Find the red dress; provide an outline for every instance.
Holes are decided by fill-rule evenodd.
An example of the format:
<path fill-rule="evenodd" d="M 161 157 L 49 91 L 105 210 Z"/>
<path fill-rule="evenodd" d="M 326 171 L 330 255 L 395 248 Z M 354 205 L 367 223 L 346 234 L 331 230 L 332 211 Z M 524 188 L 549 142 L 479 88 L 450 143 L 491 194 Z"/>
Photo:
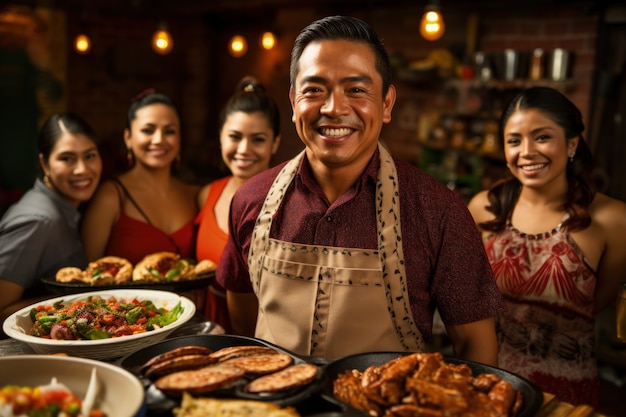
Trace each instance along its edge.
<path fill-rule="evenodd" d="M 177 253 L 183 258 L 194 259 L 195 229 L 194 218 L 178 230 L 171 234 L 167 234 L 149 223 L 132 218 L 124 213 L 122 197 L 120 193 L 120 215 L 118 221 L 113 225 L 105 253 L 108 256 L 118 256 L 128 259 L 133 265 L 137 263 L 146 255 L 157 252 L 166 251 Z"/>
<path fill-rule="evenodd" d="M 509 224 L 504 231 L 486 239 L 485 246 L 498 285 L 505 298 L 509 311 L 496 319 L 499 345 L 499 366 L 530 379 L 544 391 L 554 394 L 561 400 L 576 404 L 598 405 L 598 373 L 595 359 L 593 301 L 596 283 L 595 272 L 586 262 L 582 252 L 567 232 L 558 226 L 550 232 L 537 235 L 523 234 Z"/>
<path fill-rule="evenodd" d="M 218 263 L 229 235 L 219 228 L 214 211 L 215 204 L 225 187 L 231 177 L 227 177 L 214 181 L 211 185 L 207 199 L 202 209 L 195 220 L 198 225 L 198 232 L 196 248 L 196 256 L 198 261 L 205 259 L 209 259 Z M 208 288 L 204 314 L 210 320 L 219 324 L 225 329 L 226 333 L 231 333 L 231 328 L 224 288 L 217 281 L 213 281 Z"/>

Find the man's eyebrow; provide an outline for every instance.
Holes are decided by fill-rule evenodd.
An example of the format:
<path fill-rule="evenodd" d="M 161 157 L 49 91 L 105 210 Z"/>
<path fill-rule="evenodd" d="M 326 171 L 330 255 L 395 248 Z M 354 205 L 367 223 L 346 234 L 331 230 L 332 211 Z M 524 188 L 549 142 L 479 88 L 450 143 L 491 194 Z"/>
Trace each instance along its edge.
<path fill-rule="evenodd" d="M 359 75 L 355 76 L 350 76 L 342 78 L 341 81 L 342 83 L 357 82 L 372 83 L 373 81 L 371 77 L 367 75 Z"/>
<path fill-rule="evenodd" d="M 367 75 L 356 75 L 354 76 L 348 76 L 341 79 L 340 82 L 343 84 L 353 82 L 357 82 L 372 83 L 373 81 L 371 77 Z M 302 78 L 301 83 L 308 83 L 308 82 L 312 83 L 327 84 L 327 79 L 321 76 L 313 75 L 311 76 L 307 76 Z"/>
<path fill-rule="evenodd" d="M 327 80 L 323 77 L 321 76 L 313 75 L 311 76 L 305 76 L 301 81 L 301 83 L 313 83 L 326 84 Z"/>

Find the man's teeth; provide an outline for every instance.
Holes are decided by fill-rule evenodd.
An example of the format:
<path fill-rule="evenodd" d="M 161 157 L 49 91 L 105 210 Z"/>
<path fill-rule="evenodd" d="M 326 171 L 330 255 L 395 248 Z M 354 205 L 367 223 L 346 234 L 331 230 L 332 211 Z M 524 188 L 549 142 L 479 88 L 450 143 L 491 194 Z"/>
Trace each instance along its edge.
<path fill-rule="evenodd" d="M 323 128 L 325 129 L 321 129 L 321 133 L 325 136 L 336 137 L 344 136 L 349 134 L 351 133 L 351 129 L 347 128 Z"/>

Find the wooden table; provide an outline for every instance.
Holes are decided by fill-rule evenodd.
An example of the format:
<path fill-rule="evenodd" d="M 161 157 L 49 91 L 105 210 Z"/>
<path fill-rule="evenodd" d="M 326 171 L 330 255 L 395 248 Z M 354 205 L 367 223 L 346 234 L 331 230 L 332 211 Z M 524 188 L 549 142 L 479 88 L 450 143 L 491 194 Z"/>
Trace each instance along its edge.
<path fill-rule="evenodd" d="M 595 412 L 592 407 L 584 405 L 577 406 L 557 400 L 553 394 L 544 393 L 544 401 L 542 406 L 535 417 L 614 417 L 612 416 L 606 416 L 603 414 Z M 4 340 L 0 340 L 0 356 L 27 354 L 32 354 L 35 352 L 27 345 L 14 339 L 8 339 Z"/>
<path fill-rule="evenodd" d="M 595 412 L 593 408 L 587 405 L 581 405 L 577 406 L 567 403 L 559 401 L 553 394 L 548 393 L 544 393 L 544 401 L 542 406 L 536 415 L 536 417 L 607 417 L 602 414 Z"/>

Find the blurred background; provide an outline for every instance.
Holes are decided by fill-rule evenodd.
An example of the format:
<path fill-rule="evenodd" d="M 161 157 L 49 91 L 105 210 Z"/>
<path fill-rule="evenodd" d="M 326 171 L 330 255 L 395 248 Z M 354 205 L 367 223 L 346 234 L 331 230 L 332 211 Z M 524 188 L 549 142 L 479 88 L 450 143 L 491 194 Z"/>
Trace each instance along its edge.
<path fill-rule="evenodd" d="M 585 133 L 597 160 L 596 182 L 600 191 L 626 201 L 626 128 L 626 80 L 624 76 L 626 49 L 626 7 L 623 1 L 529 0 L 514 3 L 495 0 L 297 0 L 32 0 L 0 1 L 0 214 L 30 187 L 39 171 L 36 156 L 36 137 L 40 124 L 52 113 L 65 110 L 79 113 L 91 123 L 102 140 L 106 176 L 113 176 L 126 169 L 123 133 L 130 99 L 149 87 L 172 96 L 181 113 L 183 142 L 181 175 L 191 182 L 204 183 L 226 174 L 218 151 L 218 112 L 241 78 L 249 74 L 259 79 L 281 106 L 283 142 L 274 163 L 284 161 L 303 149 L 291 121 L 289 99 L 289 56 L 293 40 L 304 26 L 325 15 L 348 14 L 367 20 L 381 36 L 391 56 L 398 96 L 391 123 L 385 126 L 382 138 L 393 154 L 423 168 L 467 199 L 506 174 L 496 122 L 506 101 L 527 86 L 546 85 L 560 89 L 582 110 L 587 128 Z M 614 341 L 614 312 L 609 311 L 599 319 L 600 355 L 610 382 L 606 395 L 618 397 L 611 389 L 624 386 L 625 348 Z M 440 12 L 439 31 L 429 30 L 425 16 L 428 11 Z"/>

